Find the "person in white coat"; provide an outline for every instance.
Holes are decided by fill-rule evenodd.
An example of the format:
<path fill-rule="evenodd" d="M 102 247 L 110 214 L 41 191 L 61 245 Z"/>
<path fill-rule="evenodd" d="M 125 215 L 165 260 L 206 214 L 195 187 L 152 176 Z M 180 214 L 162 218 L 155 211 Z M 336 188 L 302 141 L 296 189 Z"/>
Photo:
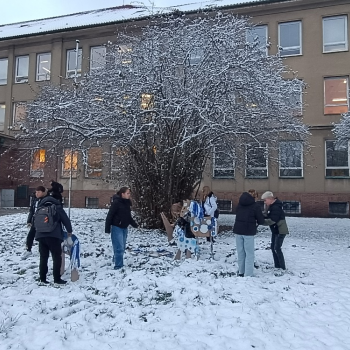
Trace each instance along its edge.
<path fill-rule="evenodd" d="M 212 191 L 211 191 L 209 186 L 204 186 L 202 192 L 202 199 L 204 214 L 206 216 L 215 217 L 213 218 L 218 218 L 218 213 L 217 198 Z M 207 241 L 210 241 L 210 237 L 207 237 Z"/>

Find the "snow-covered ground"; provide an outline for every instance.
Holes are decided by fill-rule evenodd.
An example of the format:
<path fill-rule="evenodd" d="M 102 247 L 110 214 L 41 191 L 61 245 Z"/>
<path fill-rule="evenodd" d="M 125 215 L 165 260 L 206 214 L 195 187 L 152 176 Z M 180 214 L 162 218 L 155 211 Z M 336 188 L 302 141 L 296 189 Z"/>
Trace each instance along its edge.
<path fill-rule="evenodd" d="M 141 349 L 177 349 L 196 350 L 219 349 L 251 350 L 255 349 L 278 350 L 284 349 L 317 350 L 335 350 L 350 349 L 350 271 L 349 267 L 350 243 L 350 221 L 346 219 L 287 218 L 291 233 L 284 243 L 284 250 L 288 272 L 282 276 L 275 276 L 269 246 L 270 232 L 263 227 L 256 239 L 256 259 L 260 266 L 254 278 L 236 278 L 237 267 L 234 236 L 229 232 L 222 233 L 215 244 L 215 261 L 209 261 L 209 245 L 203 240 L 200 260 L 191 259 L 178 265 L 169 257 L 150 253 L 162 249 L 172 252 L 176 249 L 168 246 L 165 236 L 155 231 L 142 232 L 130 229 L 125 271 L 112 271 L 110 236 L 104 233 L 105 210 L 93 210 L 73 209 L 72 214 L 74 230 L 80 239 L 82 262 L 79 281 L 60 288 L 37 285 L 39 253 L 36 245 L 33 249 L 34 255 L 26 261 L 20 260 L 27 232 L 25 214 L 0 216 L 0 349 L 54 350 L 66 348 L 71 350 L 106 349 L 130 350 Z M 233 216 L 221 215 L 221 224 L 233 224 Z M 48 279 L 52 281 L 51 260 Z M 67 272 L 63 278 L 70 279 Z"/>

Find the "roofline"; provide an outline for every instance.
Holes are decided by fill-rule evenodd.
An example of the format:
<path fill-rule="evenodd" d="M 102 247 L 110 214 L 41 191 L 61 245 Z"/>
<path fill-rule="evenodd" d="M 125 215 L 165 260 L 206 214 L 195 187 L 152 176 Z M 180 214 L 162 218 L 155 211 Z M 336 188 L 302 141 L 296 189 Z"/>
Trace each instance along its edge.
<path fill-rule="evenodd" d="M 0 42 L 10 40 L 30 37 L 74 31 L 82 29 L 101 27 L 108 25 L 121 24 L 121 23 L 142 21 L 149 19 L 153 17 L 160 17 L 165 15 L 169 15 L 177 11 L 175 10 L 172 12 L 166 13 L 153 15 L 149 15 L 140 17 L 132 18 L 125 18 L 125 19 L 108 22 L 99 23 L 83 25 L 73 27 L 51 30 L 34 33 L 19 35 L 3 38 L 0 37 Z M 219 10 L 225 10 L 241 8 L 248 7 L 253 7 L 268 4 L 288 2 L 292 2 L 294 0 L 257 0 L 255 1 L 242 3 L 222 6 L 217 6 L 209 8 L 199 8 L 195 10 L 182 11 L 178 8 L 178 12 L 183 13 L 189 15 L 197 13 L 200 9 L 203 12 L 213 12 Z M 38 21 L 60 18 L 82 14 L 91 13 L 97 11 L 101 11 L 113 9 L 138 9 L 145 8 L 141 6 L 127 5 L 122 6 L 118 6 L 114 7 L 95 10 L 81 12 L 67 15 L 63 15 L 54 17 L 50 17 L 42 19 L 33 20 L 2 25 L 0 27 L 15 24 L 26 23 L 30 23 Z M 165 10 L 168 7 L 164 7 Z"/>

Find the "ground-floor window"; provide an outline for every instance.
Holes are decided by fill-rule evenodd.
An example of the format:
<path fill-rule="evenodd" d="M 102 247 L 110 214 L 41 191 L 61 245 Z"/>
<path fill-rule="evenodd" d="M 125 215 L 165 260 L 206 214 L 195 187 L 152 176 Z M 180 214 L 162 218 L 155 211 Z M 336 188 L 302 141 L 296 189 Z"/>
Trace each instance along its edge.
<path fill-rule="evenodd" d="M 85 207 L 88 208 L 99 208 L 99 199 L 95 197 L 85 197 Z"/>

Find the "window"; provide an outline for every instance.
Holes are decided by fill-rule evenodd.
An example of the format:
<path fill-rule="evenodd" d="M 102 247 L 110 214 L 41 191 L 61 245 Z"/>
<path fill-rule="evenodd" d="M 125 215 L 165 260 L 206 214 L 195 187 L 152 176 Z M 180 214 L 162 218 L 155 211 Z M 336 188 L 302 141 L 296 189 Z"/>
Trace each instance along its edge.
<path fill-rule="evenodd" d="M 5 116 L 6 108 L 5 104 L 0 104 L 0 131 L 4 131 L 5 129 Z"/>
<path fill-rule="evenodd" d="M 145 93 L 141 95 L 141 109 L 148 110 L 153 108 L 154 106 L 154 96 L 153 94 Z"/>
<path fill-rule="evenodd" d="M 97 46 L 95 47 L 91 47 L 90 60 L 90 69 L 102 68 L 105 66 L 106 62 L 106 47 L 104 46 Z"/>
<path fill-rule="evenodd" d="M 279 152 L 279 177 L 303 177 L 303 147 L 302 142 L 298 141 L 288 141 L 280 143 Z"/>
<path fill-rule="evenodd" d="M 268 177 L 268 152 L 266 143 L 259 144 L 257 143 L 246 146 L 246 178 L 264 178 Z"/>
<path fill-rule="evenodd" d="M 72 170 L 72 177 L 75 178 L 77 177 L 78 163 L 78 153 L 77 151 L 73 151 L 70 149 L 64 149 L 62 163 L 62 177 L 70 177 L 71 172 Z"/>
<path fill-rule="evenodd" d="M 45 149 L 40 149 L 33 151 L 30 173 L 31 178 L 32 177 L 43 177 L 44 175 L 44 169 L 46 156 L 46 152 Z"/>
<path fill-rule="evenodd" d="M 7 83 L 8 64 L 8 59 L 6 58 L 2 59 L 0 59 L 0 85 L 6 85 Z"/>
<path fill-rule="evenodd" d="M 232 213 L 232 201 L 230 200 L 217 200 L 217 204 L 219 209 L 221 213 Z"/>
<path fill-rule="evenodd" d="M 324 114 L 340 114 L 348 112 L 348 77 L 332 77 L 324 79 Z"/>
<path fill-rule="evenodd" d="M 67 50 L 67 58 L 66 77 L 68 78 L 72 78 L 75 76 L 76 60 L 76 49 L 71 49 L 73 50 Z M 82 66 L 82 49 L 78 49 L 78 56 L 77 73 L 77 77 L 81 76 Z"/>
<path fill-rule="evenodd" d="M 268 29 L 267 25 L 259 25 L 261 26 L 257 26 L 253 27 L 247 31 L 247 42 L 252 43 L 254 43 L 256 39 L 257 40 L 259 49 L 267 54 L 268 50 L 267 45 L 267 41 L 268 37 L 267 34 Z"/>
<path fill-rule="evenodd" d="M 14 103 L 13 104 L 13 125 L 15 128 L 25 123 L 27 114 L 26 109 L 26 103 L 24 102 L 16 102 Z"/>
<path fill-rule="evenodd" d="M 122 174 L 122 168 L 121 164 L 123 156 L 127 155 L 127 150 L 126 148 L 118 147 L 112 147 L 111 150 L 111 178 L 114 179 L 119 179 Z"/>
<path fill-rule="evenodd" d="M 302 54 L 302 49 L 301 28 L 301 24 L 300 20 L 295 22 L 288 22 L 279 24 L 279 42 L 280 56 L 282 57 L 300 55 Z"/>
<path fill-rule="evenodd" d="M 328 17 L 323 19 L 323 53 L 331 52 L 344 51 L 348 50 L 347 24 L 347 16 L 336 16 L 332 17 Z"/>
<path fill-rule="evenodd" d="M 91 197 L 85 197 L 85 207 L 87 208 L 91 208 L 98 209 L 99 207 L 99 198 Z"/>
<path fill-rule="evenodd" d="M 36 81 L 41 81 L 50 80 L 51 68 L 51 53 L 44 53 L 42 54 L 37 54 L 37 64 L 36 77 Z"/>
<path fill-rule="evenodd" d="M 329 202 L 329 214 L 333 215 L 337 215 L 346 216 L 349 214 L 349 203 L 347 202 Z"/>
<path fill-rule="evenodd" d="M 132 51 L 131 44 L 123 44 L 118 46 L 118 53 L 120 54 L 121 62 L 123 65 L 127 65 L 132 63 L 131 54 Z"/>
<path fill-rule="evenodd" d="M 234 178 L 235 176 L 235 171 L 234 156 L 230 150 L 221 146 L 215 146 L 214 150 L 213 159 L 213 177 L 216 178 Z"/>
<path fill-rule="evenodd" d="M 85 176 L 89 178 L 98 178 L 102 176 L 102 148 L 98 147 L 93 147 L 88 150 L 87 161 L 85 172 Z"/>
<path fill-rule="evenodd" d="M 18 56 L 17 58 L 16 56 L 15 76 L 15 83 L 24 83 L 28 82 L 29 62 L 29 56 Z"/>
<path fill-rule="evenodd" d="M 326 141 L 326 177 L 349 177 L 349 147 L 348 142 L 339 144 L 335 141 Z"/>
<path fill-rule="evenodd" d="M 297 116 L 301 116 L 303 112 L 303 92 L 302 94 L 303 83 L 301 80 L 299 85 L 294 85 L 294 88 L 292 94 L 289 99 L 292 106 L 295 106 L 295 110 L 293 112 L 294 115 Z"/>
<path fill-rule="evenodd" d="M 284 212 L 287 214 L 301 214 L 301 203 L 298 201 L 283 201 L 282 203 Z"/>
<path fill-rule="evenodd" d="M 204 50 L 200 48 L 195 48 L 190 54 L 189 61 L 190 65 L 198 65 L 204 56 Z"/>

